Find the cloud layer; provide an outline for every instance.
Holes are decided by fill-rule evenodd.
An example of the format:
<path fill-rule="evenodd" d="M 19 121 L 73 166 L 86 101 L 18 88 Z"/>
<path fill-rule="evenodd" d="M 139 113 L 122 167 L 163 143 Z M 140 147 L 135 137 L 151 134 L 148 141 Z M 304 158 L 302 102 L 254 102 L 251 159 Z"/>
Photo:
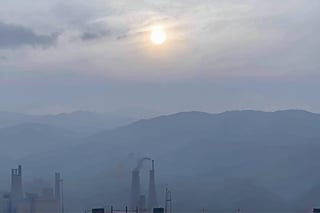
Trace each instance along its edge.
<path fill-rule="evenodd" d="M 92 77 L 93 81 L 104 79 L 106 83 L 124 81 L 126 86 L 129 82 L 174 82 L 187 81 L 189 86 L 196 78 L 199 86 L 199 79 L 213 80 L 224 79 L 218 88 L 213 86 L 208 88 L 224 91 L 226 87 L 232 87 L 229 82 L 240 83 L 232 79 L 257 79 L 262 82 L 275 78 L 284 79 L 308 79 L 312 81 L 319 76 L 320 66 L 318 62 L 320 38 L 320 2 L 316 0 L 270 0 L 266 1 L 256 0 L 205 0 L 201 1 L 191 0 L 119 0 L 115 1 L 95 0 L 90 1 L 78 0 L 63 1 L 57 0 L 45 0 L 33 5 L 31 0 L 20 1 L 16 0 L 3 0 L 0 12 L 0 70 L 0 80 L 4 86 L 26 80 L 37 84 L 37 80 L 53 73 L 63 77 L 71 75 Z M 160 47 L 153 46 L 149 40 L 150 27 L 156 24 L 164 25 L 168 35 L 168 42 Z M 317 109 L 318 105 L 314 103 L 309 106 L 302 98 L 292 105 L 297 106 L 305 106 L 309 109 Z M 275 107 L 290 106 L 291 100 L 286 103 L 270 98 Z M 259 95 L 252 95 L 250 103 L 258 103 Z M 275 97 L 280 94 L 291 96 L 289 89 L 286 93 L 272 91 Z M 225 100 L 219 109 L 230 106 L 230 102 Z M 239 91 L 244 97 L 248 91 L 243 88 Z M 308 97 L 310 90 L 304 90 L 303 94 Z M 72 84 L 74 79 L 70 78 L 65 84 Z M 259 104 L 247 104 L 251 106 L 262 106 Z M 300 85 L 308 85 L 306 80 Z M 227 91 L 220 95 L 230 95 Z M 166 95 L 156 91 L 159 96 Z M 252 90 L 259 89 L 257 84 Z M 66 108 L 78 108 L 73 105 Z M 173 87 L 179 91 L 183 93 L 181 89 Z M 51 103 L 57 105 L 62 103 Z M 128 103 L 118 103 L 124 105 Z"/>
<path fill-rule="evenodd" d="M 40 35 L 36 34 L 33 30 L 22 26 L 11 24 L 0 23 L 0 48 L 9 49 L 14 48 L 18 48 L 26 45 L 47 47 L 53 44 L 55 40 L 55 36 L 51 35 L 52 36 Z"/>

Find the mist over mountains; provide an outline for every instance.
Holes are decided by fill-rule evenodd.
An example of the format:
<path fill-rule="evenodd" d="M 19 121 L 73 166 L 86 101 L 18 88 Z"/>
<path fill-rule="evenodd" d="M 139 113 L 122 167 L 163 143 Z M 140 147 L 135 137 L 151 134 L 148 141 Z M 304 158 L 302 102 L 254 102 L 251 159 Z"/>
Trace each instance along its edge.
<path fill-rule="evenodd" d="M 129 116 L 121 116 L 117 114 L 101 114 L 85 111 L 76 111 L 71 113 L 63 113 L 55 115 L 30 115 L 17 113 L 5 112 L 0 112 L 0 127 L 6 127 L 18 125 L 26 123 L 33 123 L 54 126 L 62 128 L 76 132 L 84 134 L 91 134 L 96 133 L 103 130 L 118 127 L 127 124 L 137 119 Z"/>
<path fill-rule="evenodd" d="M 320 187 L 320 165 L 318 161 L 320 146 L 320 115 L 300 110 L 288 110 L 273 112 L 249 111 L 233 111 L 217 114 L 198 112 L 186 112 L 140 120 L 130 124 L 115 128 L 104 127 L 109 119 L 102 120 L 100 116 L 94 116 L 86 121 L 85 116 L 64 115 L 64 119 L 50 118 L 41 123 L 18 123 L 17 119 L 0 120 L 2 126 L 10 121 L 16 126 L 0 128 L 1 156 L 7 156 L 7 161 L 1 163 L 1 189 L 8 190 L 8 185 L 3 177 L 9 176 L 10 167 L 20 162 L 24 167 L 25 180 L 30 181 L 35 176 L 42 176 L 46 177 L 55 171 L 61 171 L 64 176 L 67 208 L 71 209 L 75 207 L 80 210 L 100 205 L 124 205 L 128 203 L 130 187 L 130 174 L 138 159 L 147 156 L 156 160 L 156 173 L 159 201 L 162 205 L 165 184 L 169 184 L 173 192 L 174 208 L 178 210 L 200 210 L 204 207 L 210 211 L 233 212 L 240 207 L 248 212 L 307 210 L 320 205 L 320 197 L 317 192 Z M 147 171 L 149 167 L 146 164 L 142 171 L 142 181 L 146 182 Z M 89 134 L 90 131 L 104 128 L 104 130 Z M 82 132 L 82 128 L 91 130 Z M 11 151 L 16 147 L 17 152 Z"/>

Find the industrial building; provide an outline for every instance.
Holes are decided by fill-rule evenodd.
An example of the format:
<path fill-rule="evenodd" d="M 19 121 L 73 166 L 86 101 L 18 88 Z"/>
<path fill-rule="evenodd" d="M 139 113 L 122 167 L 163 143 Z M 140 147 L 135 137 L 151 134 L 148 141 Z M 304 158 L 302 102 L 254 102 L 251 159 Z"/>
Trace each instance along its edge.
<path fill-rule="evenodd" d="M 165 208 L 161 208 L 158 204 L 156 187 L 155 172 L 155 162 L 149 158 L 146 157 L 139 160 L 137 166 L 132 170 L 131 177 L 131 186 L 130 203 L 130 207 L 126 206 L 123 208 L 114 208 L 112 205 L 109 212 L 105 207 L 99 208 L 93 208 L 91 212 L 94 213 L 104 213 L 106 212 L 115 213 L 171 213 L 172 212 L 171 201 L 172 203 L 171 196 L 171 191 L 166 187 L 165 202 Z M 147 193 L 144 194 L 141 190 L 140 177 L 140 172 L 142 165 L 144 161 L 151 161 L 151 168 L 149 171 L 149 183 Z"/>
<path fill-rule="evenodd" d="M 151 213 L 154 208 L 158 207 L 157 198 L 156 188 L 155 175 L 155 171 L 154 160 L 152 160 L 152 166 L 150 171 L 149 172 L 149 179 L 148 194 L 148 198 L 146 203 L 146 195 L 140 193 L 140 165 L 143 160 L 150 160 L 149 158 L 145 158 L 140 161 L 139 162 L 137 168 L 136 168 L 132 171 L 131 192 L 131 209 L 136 209 L 136 208 L 141 212 L 150 211 Z"/>
<path fill-rule="evenodd" d="M 1 213 L 63 213 L 63 203 L 61 199 L 61 186 L 62 180 L 59 173 L 55 173 L 54 187 L 44 188 L 40 194 L 34 193 L 27 193 L 23 194 L 22 173 L 22 167 L 20 164 L 17 169 L 11 169 L 11 191 L 3 196 L 1 200 Z"/>

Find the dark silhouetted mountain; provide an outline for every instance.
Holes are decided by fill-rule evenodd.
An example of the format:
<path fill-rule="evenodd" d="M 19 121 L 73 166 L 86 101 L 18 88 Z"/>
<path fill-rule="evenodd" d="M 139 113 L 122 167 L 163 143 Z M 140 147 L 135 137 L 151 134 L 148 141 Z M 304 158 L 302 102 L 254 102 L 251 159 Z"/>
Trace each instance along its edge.
<path fill-rule="evenodd" d="M 169 184 L 173 190 L 175 209 L 180 210 L 199 210 L 203 208 L 214 210 L 233 212 L 238 208 L 245 208 L 247 212 L 268 211 L 283 211 L 295 209 L 311 208 L 304 198 L 315 193 L 310 190 L 319 185 L 320 175 L 320 165 L 318 161 L 320 146 L 320 115 L 298 110 L 289 110 L 274 112 L 244 111 L 234 111 L 217 114 L 213 114 L 198 112 L 186 112 L 142 120 L 123 127 L 100 132 L 84 139 L 71 149 L 67 149 L 37 158 L 25 159 L 25 163 L 30 169 L 40 171 L 44 168 L 60 168 L 69 182 L 66 187 L 70 203 L 81 200 L 82 207 L 93 205 L 107 201 L 116 205 L 123 205 L 124 199 L 129 197 L 130 181 L 130 172 L 135 166 L 136 161 L 141 157 L 148 156 L 156 160 L 156 169 L 158 185 L 158 191 L 162 196 L 165 184 Z M 141 175 L 146 177 L 147 173 L 144 168 Z M 313 205 L 320 204 L 320 198 Z M 44 162 L 39 166 L 38 161 Z"/>

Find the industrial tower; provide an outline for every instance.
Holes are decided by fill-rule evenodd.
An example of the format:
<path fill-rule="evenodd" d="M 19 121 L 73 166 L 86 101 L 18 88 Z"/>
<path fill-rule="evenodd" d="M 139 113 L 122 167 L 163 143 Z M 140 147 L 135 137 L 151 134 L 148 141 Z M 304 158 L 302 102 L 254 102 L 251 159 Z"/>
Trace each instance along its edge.
<path fill-rule="evenodd" d="M 140 202 L 140 176 L 139 171 L 140 170 L 136 169 L 132 171 L 132 175 L 131 192 L 131 209 L 134 209 L 138 207 Z"/>
<path fill-rule="evenodd" d="M 21 201 L 23 198 L 22 181 L 22 166 L 20 165 L 19 164 L 18 169 L 12 169 L 11 172 L 11 193 L 10 195 L 13 202 L 17 201 Z"/>
<path fill-rule="evenodd" d="M 151 210 L 152 210 L 158 206 L 157 201 L 156 187 L 155 180 L 155 175 L 154 160 L 152 160 L 152 169 L 150 170 L 149 177 L 149 184 L 148 201 L 148 209 Z"/>

